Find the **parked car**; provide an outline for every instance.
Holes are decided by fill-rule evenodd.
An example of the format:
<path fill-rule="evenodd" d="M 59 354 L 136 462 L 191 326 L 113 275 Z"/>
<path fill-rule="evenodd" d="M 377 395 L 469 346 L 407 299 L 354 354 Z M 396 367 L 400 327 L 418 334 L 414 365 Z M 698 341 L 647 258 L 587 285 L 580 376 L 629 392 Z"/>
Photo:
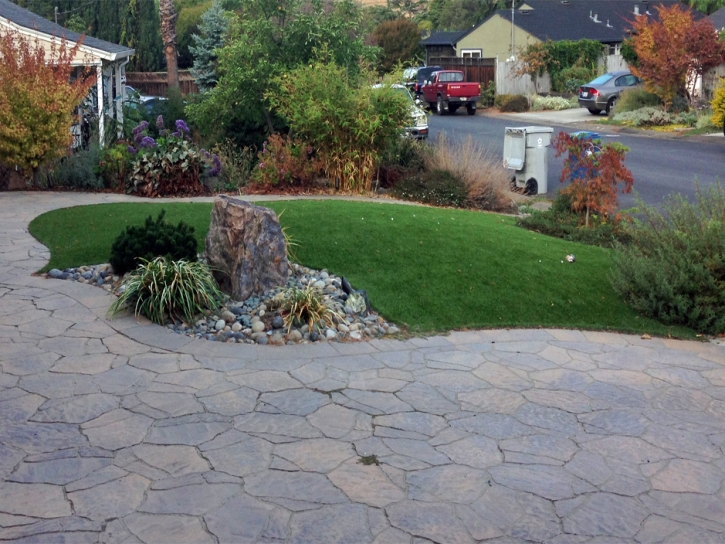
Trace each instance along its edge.
<path fill-rule="evenodd" d="M 410 105 L 409 109 L 410 115 L 410 124 L 405 127 L 405 136 L 411 138 L 420 140 L 427 139 L 429 131 L 427 116 L 424 110 L 417 105 L 405 85 L 399 84 L 392 84 L 391 88 L 398 92 L 403 93 L 409 101 Z M 384 84 L 375 84 L 372 88 L 382 88 Z"/>
<path fill-rule="evenodd" d="M 481 87 L 479 83 L 471 82 L 466 82 L 463 71 L 447 70 L 441 70 L 431 74 L 422 89 L 423 101 L 428 103 L 433 111 L 441 115 L 448 113 L 454 114 L 459 107 L 465 107 L 469 115 L 475 115 L 477 103 L 480 99 Z"/>
<path fill-rule="evenodd" d="M 422 86 L 432 73 L 444 69 L 440 66 L 423 66 L 421 67 L 409 68 L 405 70 L 403 76 L 405 85 L 414 96 L 416 99 L 421 97 L 422 91 Z"/>
<path fill-rule="evenodd" d="M 617 71 L 604 74 L 596 78 L 587 84 L 580 87 L 578 101 L 580 106 L 588 109 L 591 114 L 599 115 L 603 109 L 608 116 L 611 112 L 622 91 L 628 88 L 640 86 L 641 80 L 628 71 Z"/>

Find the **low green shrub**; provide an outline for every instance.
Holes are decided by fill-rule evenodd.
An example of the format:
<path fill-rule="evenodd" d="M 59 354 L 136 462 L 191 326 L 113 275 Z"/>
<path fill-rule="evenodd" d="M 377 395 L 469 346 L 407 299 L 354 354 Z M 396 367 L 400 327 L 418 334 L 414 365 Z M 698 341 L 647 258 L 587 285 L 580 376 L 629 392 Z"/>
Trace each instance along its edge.
<path fill-rule="evenodd" d="M 672 115 L 660 107 L 645 107 L 634 111 L 620 112 L 615 113 L 613 120 L 616 122 L 624 123 L 639 127 L 654 126 L 663 126 L 673 124 L 674 120 Z"/>
<path fill-rule="evenodd" d="M 575 213 L 572 209 L 571 196 L 565 193 L 559 193 L 556 197 L 549 210 L 544 211 L 528 209 L 528 214 L 517 218 L 517 225 L 528 230 L 570 241 L 605 247 L 612 247 L 618 243 L 627 243 L 629 238 L 627 232 L 623 226 L 623 220 L 616 218 L 611 218 L 604 222 L 602 217 L 597 215 L 590 215 L 588 228 L 584 226 L 584 215 Z"/>
<path fill-rule="evenodd" d="M 213 310 L 223 302 L 224 296 L 219 289 L 207 265 L 197 261 L 188 262 L 184 260 L 170 261 L 162 256 L 151 260 L 143 260 L 130 276 L 125 279 L 122 285 L 123 290 L 119 297 L 109 309 L 109 315 L 115 315 L 126 308 L 133 308 L 134 315 L 143 315 L 155 323 L 163 325 L 168 317 L 174 320 L 182 320 L 190 324 L 202 312 Z"/>
<path fill-rule="evenodd" d="M 660 107 L 662 104 L 661 100 L 657 95 L 638 88 L 630 88 L 622 91 L 616 105 L 616 113 L 621 113 L 634 111 L 647 107 Z"/>
<path fill-rule="evenodd" d="M 51 187 L 59 187 L 84 190 L 96 190 L 105 188 L 103 179 L 98 176 L 96 168 L 101 154 L 100 146 L 93 142 L 87 149 L 80 149 L 48 166 L 45 174 L 39 184 Z"/>
<path fill-rule="evenodd" d="M 713 112 L 709 110 L 698 116 L 695 126 L 699 129 L 719 129 L 723 127 L 717 127 L 713 124 L 712 120 Z"/>
<path fill-rule="evenodd" d="M 496 96 L 495 101 L 495 106 L 502 112 L 525 112 L 529 110 L 529 102 L 526 96 L 520 95 L 501 94 Z"/>
<path fill-rule="evenodd" d="M 303 289 L 295 287 L 284 290 L 279 307 L 281 308 L 285 326 L 289 331 L 295 323 L 307 324 L 311 330 L 315 327 L 322 328 L 333 325 L 334 319 L 341 320 L 345 317 L 342 314 L 326 305 L 322 293 L 310 285 Z"/>
<path fill-rule="evenodd" d="M 123 143 L 119 143 L 105 148 L 100 152 L 100 154 L 96 168 L 96 171 L 102 180 L 105 187 L 110 188 L 115 188 L 120 186 L 124 186 L 131 167 L 131 154 L 127 144 Z"/>
<path fill-rule="evenodd" d="M 231 140 L 227 140 L 223 143 L 217 144 L 212 151 L 219 158 L 221 165 L 221 172 L 217 177 L 211 178 L 212 182 L 212 190 L 216 192 L 221 191 L 238 191 L 249 184 L 252 179 L 252 174 L 257 163 L 256 155 L 253 149 L 248 147 L 242 148 L 237 147 Z"/>
<path fill-rule="evenodd" d="M 641 204 L 644 218 L 630 227 L 631 245 L 617 247 L 611 279 L 614 288 L 633 309 L 664 323 L 684 325 L 705 334 L 719 334 L 725 332 L 725 191 L 719 183 L 707 189 L 701 189 L 698 184 L 696 201 L 692 204 L 678 194 L 665 200 L 660 210 Z"/>
<path fill-rule="evenodd" d="M 194 228 L 181 221 L 175 226 L 164 220 L 166 211 L 162 210 L 155 221 L 149 214 L 143 225 L 136 225 L 128 226 L 113 242 L 109 261 L 115 273 L 121 275 L 135 268 L 144 259 L 148 261 L 160 256 L 175 260 L 185 259 L 189 261 L 197 261 L 197 241 L 194 235 Z"/>
<path fill-rule="evenodd" d="M 571 101 L 565 98 L 557 96 L 537 96 L 534 97 L 531 109 L 534 111 L 550 110 L 559 111 L 578 107 L 578 104 L 574 105 Z"/>
<path fill-rule="evenodd" d="M 392 141 L 381 157 L 378 171 L 377 186 L 391 188 L 403 178 L 414 176 L 426 168 L 426 157 L 431 153 L 431 147 L 423 142 L 409 138 L 398 138 Z"/>
<path fill-rule="evenodd" d="M 402 199 L 420 202 L 437 206 L 445 206 L 461 208 L 466 206 L 468 195 L 466 184 L 450 172 L 443 170 L 430 170 L 402 180 L 394 186 L 391 192 L 395 196 Z"/>

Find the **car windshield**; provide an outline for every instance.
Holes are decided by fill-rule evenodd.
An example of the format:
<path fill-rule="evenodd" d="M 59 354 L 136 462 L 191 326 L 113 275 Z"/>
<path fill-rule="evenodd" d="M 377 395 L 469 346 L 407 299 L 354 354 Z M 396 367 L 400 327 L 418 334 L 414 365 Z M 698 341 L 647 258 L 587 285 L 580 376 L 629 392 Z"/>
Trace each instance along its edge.
<path fill-rule="evenodd" d="M 611 74 L 605 74 L 603 75 L 598 77 L 589 83 L 588 85 L 601 85 L 605 84 L 611 80 L 614 76 Z"/>
<path fill-rule="evenodd" d="M 394 91 L 401 94 L 405 95 L 409 101 L 413 101 L 412 97 L 410 93 L 406 88 L 402 87 L 393 87 Z"/>

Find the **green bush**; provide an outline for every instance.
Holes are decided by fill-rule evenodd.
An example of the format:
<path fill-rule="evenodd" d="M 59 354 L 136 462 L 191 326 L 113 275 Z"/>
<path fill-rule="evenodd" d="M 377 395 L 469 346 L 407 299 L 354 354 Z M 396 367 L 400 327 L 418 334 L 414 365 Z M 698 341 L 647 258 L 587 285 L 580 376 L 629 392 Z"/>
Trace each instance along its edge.
<path fill-rule="evenodd" d="M 496 87 L 495 80 L 491 80 L 486 87 L 482 86 L 481 91 L 481 98 L 479 102 L 479 107 L 485 108 L 492 107 L 494 104 L 496 96 Z"/>
<path fill-rule="evenodd" d="M 356 192 L 369 191 L 382 155 L 394 139 L 401 138 L 401 132 L 410 122 L 411 99 L 407 93 L 402 93 L 387 84 L 375 89 L 371 84 L 378 79 L 372 71 L 363 71 L 357 76 L 351 76 L 345 68 L 332 62 L 318 62 L 308 65 L 304 65 L 275 79 L 279 89 L 266 95 L 276 112 L 288 121 L 291 137 L 314 150 L 330 180 L 339 180 L 340 189 Z"/>
<path fill-rule="evenodd" d="M 109 309 L 109 314 L 114 315 L 126 308 L 133 308 L 134 315 L 143 315 L 155 323 L 163 325 L 168 317 L 174 320 L 183 320 L 190 325 L 200 313 L 216 309 L 223 301 L 224 296 L 220 291 L 207 265 L 200 262 L 170 261 L 163 257 L 158 257 L 152 260 L 144 260 L 130 276 L 124 280 L 122 293 Z"/>
<path fill-rule="evenodd" d="M 617 243 L 627 243 L 628 235 L 622 224 L 622 220 L 612 219 L 606 222 L 596 215 L 590 216 L 590 223 L 588 228 L 583 226 L 584 222 L 584 215 L 573 212 L 570 195 L 564 193 L 559 193 L 552 204 L 549 210 L 543 211 L 528 209 L 528 215 L 517 218 L 517 225 L 532 231 L 570 241 L 605 247 L 612 247 Z"/>
<path fill-rule="evenodd" d="M 378 186 L 383 187 L 391 187 L 402 179 L 413 176 L 427 168 L 425 161 L 431 150 L 430 146 L 420 141 L 409 138 L 396 138 L 390 144 L 386 150 L 382 153 L 378 170 Z"/>
<path fill-rule="evenodd" d="M 574 65 L 557 72 L 552 81 L 552 89 L 556 90 L 560 92 L 578 93 L 578 88 L 595 78 L 595 71 L 591 68 L 579 65 Z"/>
<path fill-rule="evenodd" d="M 515 95 L 503 94 L 501 95 L 497 95 L 495 101 L 495 106 L 502 112 L 525 112 L 529 110 L 529 103 L 527 97 L 520 95 Z"/>
<path fill-rule="evenodd" d="M 661 107 L 662 103 L 660 98 L 656 95 L 648 92 L 642 89 L 634 88 L 628 89 L 622 91 L 616 105 L 616 113 L 621 113 L 634 111 L 647 107 Z"/>
<path fill-rule="evenodd" d="M 96 171 L 102 180 L 105 187 L 110 188 L 115 188 L 119 186 L 124 186 L 131 166 L 131 154 L 126 143 L 119 143 L 105 148 L 101 151 L 96 168 Z"/>
<path fill-rule="evenodd" d="M 632 240 L 631 245 L 618 247 L 615 253 L 612 281 L 615 290 L 636 310 L 668 324 L 681 324 L 706 334 L 719 334 L 725 332 L 725 192 L 719 184 L 706 190 L 697 187 L 696 203 L 690 203 L 679 195 L 669 197 L 662 205 L 662 210 L 642 205 L 644 218 L 630 229 Z"/>
<path fill-rule="evenodd" d="M 101 154 L 100 146 L 93 142 L 87 149 L 80 149 L 50 165 L 44 179 L 41 183 L 50 187 L 60 187 L 85 190 L 95 190 L 104 188 L 104 182 L 97 174 L 96 168 Z"/>
<path fill-rule="evenodd" d="M 215 191 L 238 191 L 249 184 L 251 180 L 254 168 L 257 164 L 257 160 L 256 155 L 253 149 L 248 147 L 242 148 L 237 147 L 231 140 L 227 139 L 224 143 L 218 144 L 211 150 L 218 156 L 221 163 L 221 172 L 219 176 L 212 179 L 212 189 Z"/>
<path fill-rule="evenodd" d="M 406 178 L 393 187 L 392 194 L 399 198 L 439 206 L 445 206 L 461 208 L 466 207 L 468 199 L 468 192 L 465 183 L 448 171 L 438 170 L 424 171 L 412 177 Z"/>
<path fill-rule="evenodd" d="M 175 226 L 164 220 L 166 211 L 162 210 L 155 221 L 150 215 L 146 219 L 144 225 L 138 226 L 128 226 L 113 242 L 109 261 L 117 275 L 121 275 L 135 268 L 144 259 L 148 261 L 160 256 L 175 260 L 185 259 L 189 261 L 197 261 L 197 243 L 193 228 L 182 221 Z"/>

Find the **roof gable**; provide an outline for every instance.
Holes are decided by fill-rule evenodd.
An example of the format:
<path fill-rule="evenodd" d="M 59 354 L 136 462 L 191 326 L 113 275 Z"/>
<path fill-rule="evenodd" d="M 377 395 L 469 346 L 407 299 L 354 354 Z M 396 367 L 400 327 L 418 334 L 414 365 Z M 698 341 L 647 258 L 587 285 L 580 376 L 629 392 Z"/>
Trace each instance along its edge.
<path fill-rule="evenodd" d="M 722 31 L 725 26 L 725 8 L 721 8 L 713 13 L 708 17 L 718 31 Z"/>
<path fill-rule="evenodd" d="M 662 5 L 667 6 L 678 4 L 686 8 L 679 0 L 655 0 L 648 2 L 625 0 L 526 0 L 525 4 L 528 9 L 524 10 L 517 9 L 514 14 L 514 25 L 542 41 L 550 40 L 555 41 L 589 39 L 607 43 L 618 43 L 627 38 L 630 27 L 629 21 L 635 18 L 635 5 L 639 10 L 640 15 L 656 17 L 656 6 Z M 512 17 L 510 8 L 497 11 L 465 34 L 466 35 L 486 22 L 494 15 L 499 15 L 510 24 Z M 697 19 L 705 16 L 693 10 Z M 593 21 L 595 14 L 598 22 Z"/>
<path fill-rule="evenodd" d="M 9 0 L 0 0 L 0 18 L 6 19 L 12 24 L 53 37 L 61 37 L 70 42 L 76 42 L 80 39 L 81 34 L 73 32 L 13 3 Z M 86 35 L 83 40 L 83 46 L 102 52 L 104 57 L 112 58 L 129 56 L 134 53 L 133 49 Z"/>
<path fill-rule="evenodd" d="M 469 31 L 464 30 L 462 31 L 441 31 L 432 33 L 430 36 L 419 43 L 423 46 L 433 46 L 446 45 L 455 46 L 458 40 Z"/>

